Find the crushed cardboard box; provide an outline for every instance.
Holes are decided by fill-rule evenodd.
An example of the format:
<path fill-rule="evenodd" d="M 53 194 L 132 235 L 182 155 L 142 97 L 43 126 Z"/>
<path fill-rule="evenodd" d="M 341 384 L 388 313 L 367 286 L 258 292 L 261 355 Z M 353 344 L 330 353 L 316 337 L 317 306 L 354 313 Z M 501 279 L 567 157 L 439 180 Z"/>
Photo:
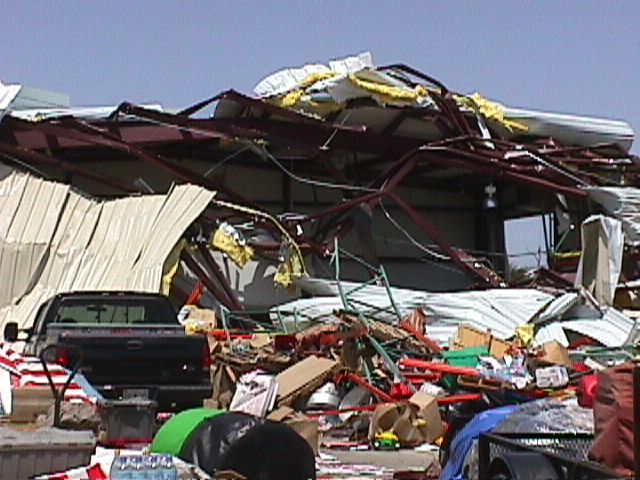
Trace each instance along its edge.
<path fill-rule="evenodd" d="M 276 406 L 290 405 L 300 397 L 311 393 L 332 378 L 340 368 L 340 363 L 334 360 L 314 356 L 310 356 L 286 369 L 276 376 L 276 381 L 278 385 L 278 392 L 276 402 Z"/>
<path fill-rule="evenodd" d="M 413 446 L 425 443 L 432 443 L 444 434 L 444 429 L 437 403 L 437 398 L 423 392 L 416 392 L 409 400 L 408 404 L 398 404 L 390 403 L 379 405 L 374 412 L 370 423 L 369 436 L 372 440 L 377 434 L 391 431 L 398 436 L 399 441 L 402 446 Z"/>
<path fill-rule="evenodd" d="M 409 399 L 409 403 L 418 408 L 418 416 L 427 424 L 423 427 L 426 429 L 426 435 L 425 442 L 431 443 L 444 434 L 444 429 L 437 402 L 437 398 L 424 392 L 418 391 Z"/>
<path fill-rule="evenodd" d="M 513 343 L 498 338 L 494 336 L 489 332 L 477 329 L 468 325 L 460 325 L 453 345 L 450 350 L 460 350 L 472 347 L 486 347 L 491 355 L 496 358 L 501 359 L 514 347 Z"/>
<path fill-rule="evenodd" d="M 563 345 L 556 341 L 552 341 L 544 344 L 543 343 L 541 360 L 548 363 L 565 366 L 569 368 L 573 368 L 573 361 L 570 359 L 568 351 Z"/>
<path fill-rule="evenodd" d="M 471 347 L 490 347 L 491 339 L 491 334 L 464 324 L 458 327 L 457 335 L 451 348 L 451 350 L 460 350 Z"/>

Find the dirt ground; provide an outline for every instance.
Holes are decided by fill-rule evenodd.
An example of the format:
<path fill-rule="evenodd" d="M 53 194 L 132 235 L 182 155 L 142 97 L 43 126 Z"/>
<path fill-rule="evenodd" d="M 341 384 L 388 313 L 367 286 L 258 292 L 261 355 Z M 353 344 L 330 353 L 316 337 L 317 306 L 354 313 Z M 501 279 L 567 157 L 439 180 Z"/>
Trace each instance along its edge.
<path fill-rule="evenodd" d="M 338 458 L 342 463 L 353 464 L 364 464 L 385 467 L 398 471 L 414 469 L 427 469 L 434 461 L 437 465 L 438 459 L 438 454 L 429 452 L 427 453 L 419 452 L 409 449 L 394 451 L 351 451 L 327 449 L 322 451 Z"/>

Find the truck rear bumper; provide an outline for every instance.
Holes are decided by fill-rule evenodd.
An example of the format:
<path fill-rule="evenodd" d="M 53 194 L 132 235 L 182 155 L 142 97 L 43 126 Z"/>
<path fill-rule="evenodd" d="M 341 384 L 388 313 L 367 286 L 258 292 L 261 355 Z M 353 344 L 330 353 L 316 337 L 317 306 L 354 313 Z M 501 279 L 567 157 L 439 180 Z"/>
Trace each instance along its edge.
<path fill-rule="evenodd" d="M 119 385 L 113 386 L 109 385 L 96 387 L 99 392 L 106 398 L 114 399 L 119 398 L 130 398 L 134 397 L 145 398 L 158 402 L 158 411 L 171 411 L 202 406 L 204 399 L 211 398 L 213 391 L 213 387 L 209 384 L 204 384 L 200 385 Z"/>

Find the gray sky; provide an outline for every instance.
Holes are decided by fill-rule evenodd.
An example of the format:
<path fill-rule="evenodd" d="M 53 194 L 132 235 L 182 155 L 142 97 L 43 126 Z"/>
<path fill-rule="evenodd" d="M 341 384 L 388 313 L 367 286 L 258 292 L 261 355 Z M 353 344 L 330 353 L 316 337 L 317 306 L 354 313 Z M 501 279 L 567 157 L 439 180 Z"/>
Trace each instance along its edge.
<path fill-rule="evenodd" d="M 395 1 L 226 1 L 34 1 L 0 0 L 0 81 L 25 84 L 70 94 L 74 105 L 118 104 L 122 101 L 160 102 L 167 108 L 185 106 L 230 87 L 249 93 L 255 84 L 266 75 L 284 67 L 331 60 L 370 49 L 379 65 L 397 62 L 407 63 L 441 80 L 451 89 L 465 93 L 476 91 L 511 106 L 622 119 L 640 132 L 640 2 L 632 0 L 601 2 L 589 1 L 533 2 L 499 1 Z M 509 239 L 511 251 L 536 250 L 539 240 L 531 228 L 520 228 Z M 632 151 L 640 152 L 637 142 Z"/>

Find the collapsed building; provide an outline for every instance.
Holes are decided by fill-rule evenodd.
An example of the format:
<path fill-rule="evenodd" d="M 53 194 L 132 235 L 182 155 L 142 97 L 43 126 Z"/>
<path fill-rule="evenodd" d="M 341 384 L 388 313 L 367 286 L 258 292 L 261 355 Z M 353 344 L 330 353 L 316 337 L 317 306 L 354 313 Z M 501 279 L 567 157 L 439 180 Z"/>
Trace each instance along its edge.
<path fill-rule="evenodd" d="M 4 164 L 0 184 L 0 321 L 18 320 L 25 326 L 44 297 L 64 289 L 137 289 L 166 292 L 178 306 L 197 296 L 200 304 L 264 321 L 272 307 L 309 296 L 336 297 L 340 287 L 325 280 L 376 281 L 391 296 L 404 296 L 412 308 L 442 301 L 446 307 L 477 308 L 481 299 L 494 311 L 499 297 L 512 306 L 530 302 L 517 316 L 523 324 L 559 293 L 581 284 L 602 304 L 635 309 L 638 272 L 638 190 L 640 159 L 631 153 L 634 132 L 626 122 L 510 108 L 475 94 L 459 94 L 438 80 L 403 64 L 376 67 L 369 53 L 323 65 L 309 65 L 272 74 L 257 85 L 252 96 L 229 90 L 179 110 L 125 102 L 115 106 L 84 108 L 72 106 L 68 97 L 19 85 L 0 85 L 0 158 Z M 524 278 L 512 279 L 505 242 L 505 221 L 530 216 L 542 216 L 549 265 Z M 421 298 L 416 304 L 415 291 L 473 293 L 477 295 Z M 538 287 L 550 296 L 531 296 L 508 287 Z M 630 335 L 633 323 L 627 316 L 621 335 Z M 493 299 L 471 291 L 490 291 Z M 590 256 L 580 255 L 588 244 Z M 483 326 L 496 331 L 495 322 Z"/>

